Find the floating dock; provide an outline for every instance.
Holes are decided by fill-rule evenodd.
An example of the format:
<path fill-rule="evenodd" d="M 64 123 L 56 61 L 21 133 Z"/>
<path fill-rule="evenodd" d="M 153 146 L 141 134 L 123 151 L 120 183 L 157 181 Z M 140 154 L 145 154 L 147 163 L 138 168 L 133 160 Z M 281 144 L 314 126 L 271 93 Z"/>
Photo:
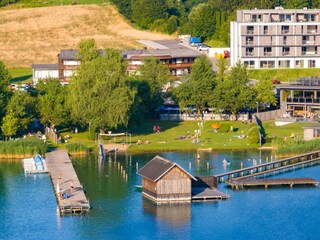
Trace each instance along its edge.
<path fill-rule="evenodd" d="M 65 150 L 59 149 L 53 151 L 46 154 L 47 164 L 48 169 L 50 170 L 50 174 L 59 207 L 60 213 L 63 214 L 84 214 L 90 212 L 90 205 L 84 193 L 82 185 L 80 183 L 73 166 L 68 154 Z"/>
<path fill-rule="evenodd" d="M 25 174 L 44 174 L 49 173 L 49 171 L 47 167 L 46 162 L 44 159 L 41 159 L 41 162 L 36 163 L 34 157 L 30 158 L 26 158 L 22 160 L 23 165 Z"/>
<path fill-rule="evenodd" d="M 221 192 L 216 189 L 212 188 L 192 188 L 192 201 L 209 200 L 224 200 L 228 198 L 229 196 Z"/>
<path fill-rule="evenodd" d="M 227 181 L 227 183 L 232 189 L 241 190 L 245 188 L 246 187 L 255 187 L 264 186 L 266 189 L 270 186 L 288 186 L 292 187 L 296 185 L 313 185 L 317 187 L 318 187 L 319 181 L 314 179 L 308 178 L 275 178 L 273 179 L 245 179 L 237 180 L 235 179 Z"/>

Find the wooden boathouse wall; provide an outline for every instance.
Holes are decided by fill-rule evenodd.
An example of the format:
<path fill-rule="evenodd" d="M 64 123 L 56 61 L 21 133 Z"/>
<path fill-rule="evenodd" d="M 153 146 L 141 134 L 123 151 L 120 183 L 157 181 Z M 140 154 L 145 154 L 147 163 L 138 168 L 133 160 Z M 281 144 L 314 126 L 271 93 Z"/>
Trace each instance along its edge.
<path fill-rule="evenodd" d="M 157 182 L 153 182 L 148 179 L 144 178 L 142 179 L 142 183 L 143 193 L 149 197 L 154 199 L 158 201 L 191 201 L 191 181 L 190 176 L 180 169 L 180 168 L 176 166 L 171 169 L 160 179 Z"/>

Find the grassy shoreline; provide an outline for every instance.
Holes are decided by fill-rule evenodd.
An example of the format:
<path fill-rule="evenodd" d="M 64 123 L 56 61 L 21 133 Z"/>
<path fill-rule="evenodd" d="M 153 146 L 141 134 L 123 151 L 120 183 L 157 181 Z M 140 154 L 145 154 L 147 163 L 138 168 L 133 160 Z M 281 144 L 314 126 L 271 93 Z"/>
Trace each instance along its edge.
<path fill-rule="evenodd" d="M 248 135 L 249 129 L 255 124 L 244 124 L 240 121 L 230 121 L 229 123 L 233 125 L 234 132 L 213 132 L 212 124 L 222 121 L 205 121 L 201 133 L 198 137 L 199 143 L 192 143 L 191 137 L 185 138 L 189 130 L 190 136 L 195 135 L 195 130 L 199 130 L 198 121 L 184 121 L 182 122 L 149 120 L 142 123 L 138 126 L 129 126 L 131 137 L 131 147 L 128 148 L 128 153 L 158 152 L 165 151 L 195 151 L 203 149 L 212 149 L 212 151 L 237 150 L 255 150 L 260 148 L 259 143 L 251 144 L 247 138 L 239 138 L 240 135 Z M 266 134 L 267 139 L 276 138 L 281 142 L 285 137 L 290 139 L 290 135 L 294 134 L 299 136 L 299 140 L 303 138 L 303 127 L 309 123 L 294 123 L 283 126 L 275 126 L 274 121 L 268 121 L 263 123 L 264 130 Z M 80 143 L 86 145 L 95 152 L 98 152 L 97 141 L 93 140 L 87 140 L 88 132 L 82 132 L 75 134 L 68 131 L 61 131 L 61 136 L 70 135 L 69 143 Z M 102 144 L 111 144 L 125 142 L 130 145 L 130 136 L 124 136 L 113 138 L 104 138 Z M 277 146 L 272 146 L 271 140 L 261 146 L 263 151 L 273 149 Z M 160 125 L 161 129 L 160 133 L 153 133 L 152 129 L 154 125 Z M 143 145 L 137 145 L 138 140 L 142 141 Z M 144 144 L 147 140 L 150 144 Z M 119 133 L 119 131 L 113 133 Z"/>

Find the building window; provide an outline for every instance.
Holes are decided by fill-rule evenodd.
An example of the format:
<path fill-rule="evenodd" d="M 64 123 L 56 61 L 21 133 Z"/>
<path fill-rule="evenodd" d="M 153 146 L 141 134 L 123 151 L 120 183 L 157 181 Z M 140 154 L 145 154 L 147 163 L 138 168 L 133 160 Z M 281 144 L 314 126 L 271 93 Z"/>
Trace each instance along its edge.
<path fill-rule="evenodd" d="M 285 56 L 290 55 L 290 47 L 283 47 L 282 50 L 282 55 Z"/>
<path fill-rule="evenodd" d="M 251 37 L 246 37 L 246 45 L 253 45 L 253 39 L 255 38 Z"/>
<path fill-rule="evenodd" d="M 253 60 L 249 60 L 251 61 L 244 61 L 244 65 L 248 66 L 246 67 L 249 68 L 255 68 L 255 61 Z"/>
<path fill-rule="evenodd" d="M 281 26 L 281 34 L 285 34 L 289 33 L 289 26 Z"/>
<path fill-rule="evenodd" d="M 303 68 L 304 66 L 304 61 L 302 60 L 296 60 L 295 64 L 296 68 Z"/>
<path fill-rule="evenodd" d="M 260 68 L 274 68 L 275 66 L 275 61 L 260 61 Z"/>
<path fill-rule="evenodd" d="M 268 26 L 264 26 L 264 34 L 268 34 Z"/>
<path fill-rule="evenodd" d="M 253 56 L 253 48 L 251 47 L 247 47 L 246 50 L 246 56 Z"/>
<path fill-rule="evenodd" d="M 307 33 L 317 33 L 317 25 L 308 25 L 307 28 Z"/>
<path fill-rule="evenodd" d="M 264 56 L 271 56 L 272 54 L 272 48 L 270 47 L 264 47 Z"/>
<path fill-rule="evenodd" d="M 253 34 L 254 32 L 254 26 L 247 26 L 247 34 Z"/>
<path fill-rule="evenodd" d="M 283 45 L 286 45 L 287 43 L 287 36 L 283 36 Z"/>
<path fill-rule="evenodd" d="M 291 14 L 280 14 L 280 22 L 291 22 Z"/>
<path fill-rule="evenodd" d="M 290 60 L 280 60 L 279 63 L 279 68 L 290 68 Z"/>
<path fill-rule="evenodd" d="M 315 68 L 316 65 L 316 61 L 314 60 L 308 60 L 308 68 Z"/>

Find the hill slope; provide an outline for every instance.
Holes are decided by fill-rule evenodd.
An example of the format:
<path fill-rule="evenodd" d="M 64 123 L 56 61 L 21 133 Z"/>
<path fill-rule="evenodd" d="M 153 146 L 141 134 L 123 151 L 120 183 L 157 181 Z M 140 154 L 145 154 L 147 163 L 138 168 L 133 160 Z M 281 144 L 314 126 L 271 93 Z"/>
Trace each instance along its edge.
<path fill-rule="evenodd" d="M 43 8 L 22 9 L 12 10 L 0 10 L 0 59 L 4 61 L 8 68 L 29 67 L 33 63 L 57 63 L 57 55 L 61 49 L 75 49 L 78 42 L 82 39 L 94 38 L 99 48 L 105 48 L 109 47 L 116 48 L 134 48 L 137 44 L 134 40 L 143 39 L 168 39 L 173 38 L 168 35 L 137 30 L 128 24 L 121 16 L 113 6 L 109 5 L 100 6 L 94 5 L 77 5 L 73 6 L 59 6 Z"/>

